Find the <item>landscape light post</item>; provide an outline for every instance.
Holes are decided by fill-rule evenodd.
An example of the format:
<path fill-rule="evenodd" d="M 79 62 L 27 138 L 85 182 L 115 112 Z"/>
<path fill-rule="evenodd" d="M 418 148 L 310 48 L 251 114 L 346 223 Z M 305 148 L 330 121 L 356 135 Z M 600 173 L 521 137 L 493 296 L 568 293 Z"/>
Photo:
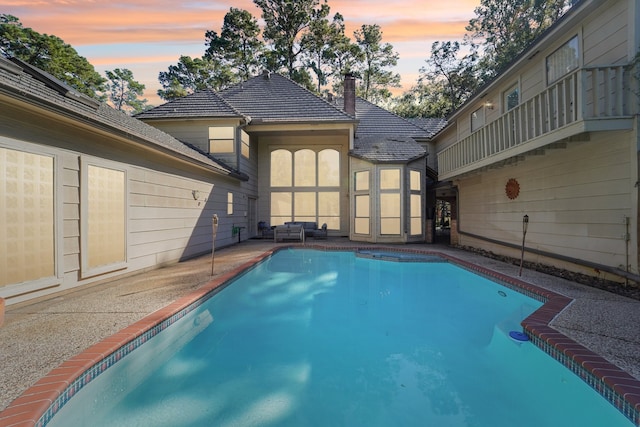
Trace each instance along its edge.
<path fill-rule="evenodd" d="M 212 248 L 211 269 L 211 276 L 213 276 L 214 270 L 214 261 L 215 243 L 218 227 L 218 218 L 217 214 L 214 214 L 212 218 Z"/>
<path fill-rule="evenodd" d="M 522 274 L 523 263 L 525 244 L 525 239 L 527 231 L 529 219 L 528 215 L 525 214 L 523 217 L 523 236 L 522 241 L 521 256 L 520 263 L 519 276 L 523 275 Z"/>

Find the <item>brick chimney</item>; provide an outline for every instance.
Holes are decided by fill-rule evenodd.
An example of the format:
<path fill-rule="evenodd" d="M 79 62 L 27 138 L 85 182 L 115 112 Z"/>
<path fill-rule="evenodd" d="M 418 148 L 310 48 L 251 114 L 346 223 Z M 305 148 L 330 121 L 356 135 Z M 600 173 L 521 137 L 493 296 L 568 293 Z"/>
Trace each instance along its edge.
<path fill-rule="evenodd" d="M 351 116 L 355 117 L 356 113 L 356 98 L 355 94 L 356 90 L 355 83 L 355 78 L 353 74 L 347 73 L 344 78 L 344 111 Z"/>

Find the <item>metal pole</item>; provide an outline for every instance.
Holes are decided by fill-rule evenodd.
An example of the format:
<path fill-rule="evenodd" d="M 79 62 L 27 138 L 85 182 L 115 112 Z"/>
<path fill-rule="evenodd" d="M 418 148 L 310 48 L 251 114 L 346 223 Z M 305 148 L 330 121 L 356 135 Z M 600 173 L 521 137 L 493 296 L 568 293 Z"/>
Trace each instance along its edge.
<path fill-rule="evenodd" d="M 215 247 L 215 243 L 218 227 L 218 218 L 217 214 L 214 214 L 212 220 L 212 248 L 211 269 L 211 274 L 213 277 L 214 267 L 214 259 Z"/>
<path fill-rule="evenodd" d="M 528 215 L 524 215 L 523 218 L 523 234 L 521 251 L 521 255 L 519 272 L 519 276 L 521 276 L 522 275 L 523 263 L 525 244 L 525 239 L 528 226 L 528 223 L 529 219 Z"/>

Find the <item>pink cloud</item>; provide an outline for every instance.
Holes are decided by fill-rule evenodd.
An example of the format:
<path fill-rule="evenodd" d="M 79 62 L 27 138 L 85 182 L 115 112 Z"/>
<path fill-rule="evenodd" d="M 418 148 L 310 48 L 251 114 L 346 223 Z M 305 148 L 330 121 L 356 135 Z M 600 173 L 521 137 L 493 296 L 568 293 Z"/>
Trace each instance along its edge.
<path fill-rule="evenodd" d="M 175 64 L 180 55 L 200 56 L 204 53 L 205 31 L 212 30 L 219 32 L 225 15 L 231 6 L 248 10 L 259 20 L 261 12 L 251 0 L 218 1 L 184 0 L 111 0 L 4 0 L 2 12 L 17 16 L 25 26 L 41 33 L 56 35 L 73 46 L 101 72 L 107 69 L 130 68 L 137 79 L 147 85 L 145 96 L 158 103 L 155 93 L 159 85 L 157 81 L 158 72 L 167 70 L 168 65 Z M 363 24 L 379 24 L 383 33 L 383 42 L 391 43 L 402 58 L 396 71 L 402 75 L 404 87 L 410 86 L 415 79 L 420 58 L 427 59 L 432 41 L 460 39 L 480 0 L 417 1 L 390 2 L 386 0 L 330 0 L 331 14 L 339 13 L 344 16 L 348 37 Z"/>

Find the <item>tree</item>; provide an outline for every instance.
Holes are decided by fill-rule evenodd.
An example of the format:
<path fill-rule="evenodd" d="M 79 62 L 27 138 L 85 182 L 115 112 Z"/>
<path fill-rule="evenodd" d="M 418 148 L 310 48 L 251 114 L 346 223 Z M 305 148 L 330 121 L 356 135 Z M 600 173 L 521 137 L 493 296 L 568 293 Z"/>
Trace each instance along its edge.
<path fill-rule="evenodd" d="M 486 81 L 500 72 L 534 40 L 563 15 L 571 0 L 481 0 L 480 5 L 474 10 L 476 17 L 470 20 L 466 29 L 468 33 L 465 40 L 469 47 L 479 50 L 480 58 L 478 66 Z"/>
<path fill-rule="evenodd" d="M 361 80 L 358 90 L 360 96 L 374 103 L 379 103 L 392 97 L 388 87 L 400 87 L 400 75 L 385 68 L 397 65 L 399 55 L 393 51 L 393 46 L 388 43 L 382 43 L 382 31 L 378 25 L 362 25 L 362 27 L 354 33 L 356 41 L 362 52 L 363 60 L 359 65 L 359 72 Z"/>
<path fill-rule="evenodd" d="M 157 92 L 160 97 L 166 100 L 172 100 L 199 90 L 207 89 L 220 90 L 226 88 L 235 81 L 235 77 L 230 67 L 217 61 L 213 61 L 204 57 L 202 58 L 192 58 L 189 56 L 181 56 L 177 65 L 173 65 L 169 66 L 168 71 L 159 73 L 159 81 L 163 88 Z"/>
<path fill-rule="evenodd" d="M 214 31 L 206 31 L 205 36 L 207 48 L 205 58 L 223 63 L 235 70 L 238 78 L 244 80 L 258 74 L 264 49 L 264 42 L 259 39 L 260 29 L 257 20 L 247 11 L 232 7 L 225 16 L 220 36 Z"/>
<path fill-rule="evenodd" d="M 463 43 L 453 42 L 435 42 L 432 46 L 431 54 L 426 67 L 421 68 L 418 84 L 397 100 L 396 110 L 402 114 L 425 113 L 429 111 L 439 117 L 444 117 L 459 107 L 480 87 L 499 73 L 562 15 L 566 10 L 570 0 L 515 0 L 507 2 L 499 0 L 481 0 L 481 5 L 475 9 L 476 17 L 470 20 Z M 440 91 L 447 96 L 431 100 L 438 108 L 417 110 L 411 105 L 415 100 L 430 98 Z M 469 51 L 467 55 L 462 55 L 461 50 Z"/>
<path fill-rule="evenodd" d="M 479 80 L 476 75 L 476 68 L 477 58 L 474 52 L 461 56 L 459 42 L 433 42 L 431 49 L 431 54 L 426 67 L 421 67 L 418 87 L 431 94 L 435 91 L 439 91 L 439 98 L 437 104 L 438 108 L 434 110 L 438 117 L 444 117 L 458 108 L 474 93 L 479 86 Z"/>
<path fill-rule="evenodd" d="M 143 111 L 148 108 L 146 99 L 137 98 L 142 95 L 146 86 L 134 80 L 133 73 L 128 69 L 123 69 L 117 68 L 113 71 L 107 70 L 106 75 L 108 79 L 106 86 L 108 99 L 116 110 L 127 112 L 132 115 Z"/>
<path fill-rule="evenodd" d="M 80 92 L 94 98 L 101 99 L 98 93 L 104 90 L 103 86 L 106 81 L 84 57 L 80 56 L 74 48 L 56 36 L 39 33 L 30 28 L 25 28 L 16 16 L 5 14 L 0 14 L 0 47 L 5 54 L 13 56 L 47 72 L 58 79 L 68 84 Z"/>
<path fill-rule="evenodd" d="M 312 21 L 326 18 L 330 10 L 325 0 L 254 0 L 255 4 L 262 10 L 262 17 L 265 22 L 263 34 L 264 39 L 271 44 L 273 53 L 267 63 L 278 68 L 271 71 L 277 71 L 282 67 L 291 78 L 304 75 L 296 72 L 299 57 L 305 50 L 303 35 L 308 29 Z"/>
<path fill-rule="evenodd" d="M 303 43 L 307 48 L 305 55 L 306 60 L 305 62 L 306 68 L 312 70 L 316 77 L 317 85 L 317 93 L 321 93 L 322 87 L 328 84 L 328 79 L 339 71 L 332 67 L 334 60 L 339 53 L 339 49 L 344 43 L 349 41 L 345 34 L 345 29 L 344 18 L 338 12 L 331 22 L 326 18 L 314 19 L 311 23 L 308 31 L 303 37 Z"/>
<path fill-rule="evenodd" d="M 409 90 L 396 99 L 391 111 L 396 114 L 402 117 L 409 118 L 423 117 L 428 118 L 446 118 L 448 114 L 452 111 L 450 101 L 446 93 L 446 88 L 443 79 L 431 81 L 420 82 Z"/>

